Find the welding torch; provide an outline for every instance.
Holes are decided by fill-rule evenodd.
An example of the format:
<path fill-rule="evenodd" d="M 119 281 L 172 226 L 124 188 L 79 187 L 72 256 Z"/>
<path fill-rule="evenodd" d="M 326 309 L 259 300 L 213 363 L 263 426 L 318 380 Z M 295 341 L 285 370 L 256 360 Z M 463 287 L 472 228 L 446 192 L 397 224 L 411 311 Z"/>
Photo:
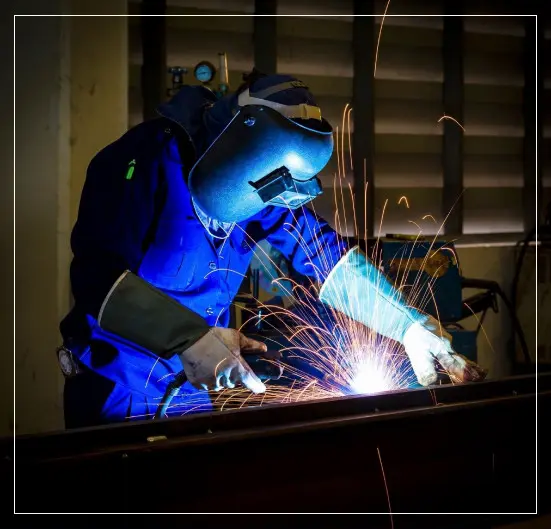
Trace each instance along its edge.
<path fill-rule="evenodd" d="M 188 350 L 211 331 L 211 326 L 199 315 L 143 279 L 129 271 L 125 271 L 115 282 L 103 302 L 98 315 L 98 324 L 101 330 L 109 333 L 137 346 L 149 356 L 153 355 L 168 360 Z M 274 361 L 278 358 L 268 353 L 257 353 L 245 352 L 239 360 L 245 361 L 260 380 L 276 380 L 282 375 L 282 367 Z M 167 387 L 157 381 L 157 390 L 164 393 L 154 418 L 164 417 L 171 401 L 188 379 L 184 369 L 176 374 Z M 144 376 L 138 371 L 135 376 Z"/>
<path fill-rule="evenodd" d="M 261 354 L 245 354 L 244 358 L 257 377 L 263 382 L 271 380 L 277 380 L 281 377 L 283 370 L 282 366 L 273 362 Z M 188 381 L 185 371 L 181 370 L 168 385 L 166 390 L 155 414 L 154 419 L 160 419 L 166 416 L 167 411 L 173 398 L 177 395 L 180 389 Z"/>

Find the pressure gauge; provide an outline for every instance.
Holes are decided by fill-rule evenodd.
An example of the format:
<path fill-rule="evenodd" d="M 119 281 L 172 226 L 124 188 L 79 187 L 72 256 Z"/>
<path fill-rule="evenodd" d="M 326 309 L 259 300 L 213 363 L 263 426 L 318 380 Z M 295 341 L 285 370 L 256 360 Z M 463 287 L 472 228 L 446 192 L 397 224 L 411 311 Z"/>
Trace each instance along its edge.
<path fill-rule="evenodd" d="M 212 81 L 215 75 L 216 71 L 215 67 L 210 62 L 206 61 L 202 61 L 196 65 L 194 71 L 194 75 L 196 79 L 202 83 L 206 84 Z"/>

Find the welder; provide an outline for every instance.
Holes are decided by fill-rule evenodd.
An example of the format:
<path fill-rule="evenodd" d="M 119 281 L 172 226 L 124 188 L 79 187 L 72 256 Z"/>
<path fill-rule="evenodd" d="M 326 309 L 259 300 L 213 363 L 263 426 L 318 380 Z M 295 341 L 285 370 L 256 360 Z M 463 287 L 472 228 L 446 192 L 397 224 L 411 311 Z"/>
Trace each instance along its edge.
<path fill-rule="evenodd" d="M 237 91 L 219 98 L 205 86 L 184 86 L 158 109 L 159 117 L 137 125 L 95 155 L 89 165 L 71 241 L 74 256 L 70 272 L 74 306 L 60 325 L 64 343 L 57 353 L 65 376 L 64 405 L 66 427 L 71 428 L 153 417 L 170 380 L 183 371 L 187 380 L 170 406 L 173 414 L 212 409 L 208 391 L 242 386 L 255 393 L 265 392 L 265 386 L 246 363 L 247 353 L 266 351 L 265 346 L 229 328 L 229 307 L 240 286 L 258 241 L 265 240 L 284 254 L 297 272 L 325 284 L 322 301 L 335 306 L 340 286 L 335 282 L 353 254 L 360 285 L 376 289 L 372 299 L 392 311 L 393 328 L 386 328 L 367 314 L 353 315 L 375 330 L 403 343 L 421 384 L 434 383 L 438 363 L 460 380 L 478 380 L 482 370 L 454 353 L 448 338 L 429 317 L 406 305 L 398 293 L 360 251 L 347 249 L 333 229 L 304 205 L 323 192 L 317 176 L 333 153 L 333 132 L 305 83 L 289 75 L 264 75 L 254 70 Z"/>

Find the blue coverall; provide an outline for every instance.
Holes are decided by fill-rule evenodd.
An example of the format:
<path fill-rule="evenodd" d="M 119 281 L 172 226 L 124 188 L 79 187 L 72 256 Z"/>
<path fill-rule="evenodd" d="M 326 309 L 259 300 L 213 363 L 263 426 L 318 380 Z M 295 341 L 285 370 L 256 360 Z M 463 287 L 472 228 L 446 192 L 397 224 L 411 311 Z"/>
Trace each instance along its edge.
<path fill-rule="evenodd" d="M 200 315 L 212 326 L 228 326 L 229 307 L 241 284 L 253 254 L 254 241 L 267 240 L 284 254 L 299 274 L 314 277 L 317 269 L 328 271 L 318 258 L 319 243 L 334 265 L 344 250 L 343 243 L 331 227 L 305 207 L 291 212 L 287 209 L 270 206 L 252 218 L 235 226 L 226 242 L 213 238 L 198 220 L 186 183 L 186 176 L 195 162 L 232 118 L 228 108 L 217 109 L 215 96 L 206 88 L 186 86 L 160 111 L 163 116 L 138 125 L 99 152 L 89 164 L 77 220 L 72 233 L 71 243 L 74 256 L 70 273 L 75 306 L 61 324 L 61 331 L 65 341 L 84 368 L 82 373 L 66 380 L 64 400 L 66 424 L 68 428 L 128 420 L 149 418 L 154 414 L 168 383 L 183 368 L 179 358 L 163 359 L 105 332 L 98 327 L 96 319 L 102 302 L 116 279 L 126 270 L 132 271 Z M 196 390 L 188 383 L 173 403 L 181 402 L 176 413 L 211 409 L 208 393 Z"/>

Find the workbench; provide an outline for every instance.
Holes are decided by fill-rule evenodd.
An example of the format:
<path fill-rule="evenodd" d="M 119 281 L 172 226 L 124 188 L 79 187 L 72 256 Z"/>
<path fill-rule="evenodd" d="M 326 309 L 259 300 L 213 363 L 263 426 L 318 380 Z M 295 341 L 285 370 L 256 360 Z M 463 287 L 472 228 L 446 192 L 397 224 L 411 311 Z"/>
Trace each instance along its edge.
<path fill-rule="evenodd" d="M 457 522 L 457 517 L 443 518 L 435 526 L 420 518 L 406 522 L 397 513 L 532 513 L 536 507 L 536 405 L 543 427 L 539 427 L 539 469 L 545 475 L 550 468 L 548 421 L 551 414 L 551 374 L 521 376 L 475 384 L 447 385 L 367 396 L 355 396 L 186 416 L 179 418 L 127 423 L 106 427 L 21 436 L 15 438 L 15 510 L 21 513 L 97 513 L 387 513 L 362 527 L 391 527 L 389 509 L 394 527 L 471 527 Z M 1 444 L 3 453 L 2 474 L 8 482 L 13 471 L 13 439 L 4 439 Z M 546 498 L 540 492 L 539 510 L 545 509 Z M 339 528 L 352 526 L 344 519 L 339 522 Z M 254 527 L 265 526 L 260 520 Z"/>

